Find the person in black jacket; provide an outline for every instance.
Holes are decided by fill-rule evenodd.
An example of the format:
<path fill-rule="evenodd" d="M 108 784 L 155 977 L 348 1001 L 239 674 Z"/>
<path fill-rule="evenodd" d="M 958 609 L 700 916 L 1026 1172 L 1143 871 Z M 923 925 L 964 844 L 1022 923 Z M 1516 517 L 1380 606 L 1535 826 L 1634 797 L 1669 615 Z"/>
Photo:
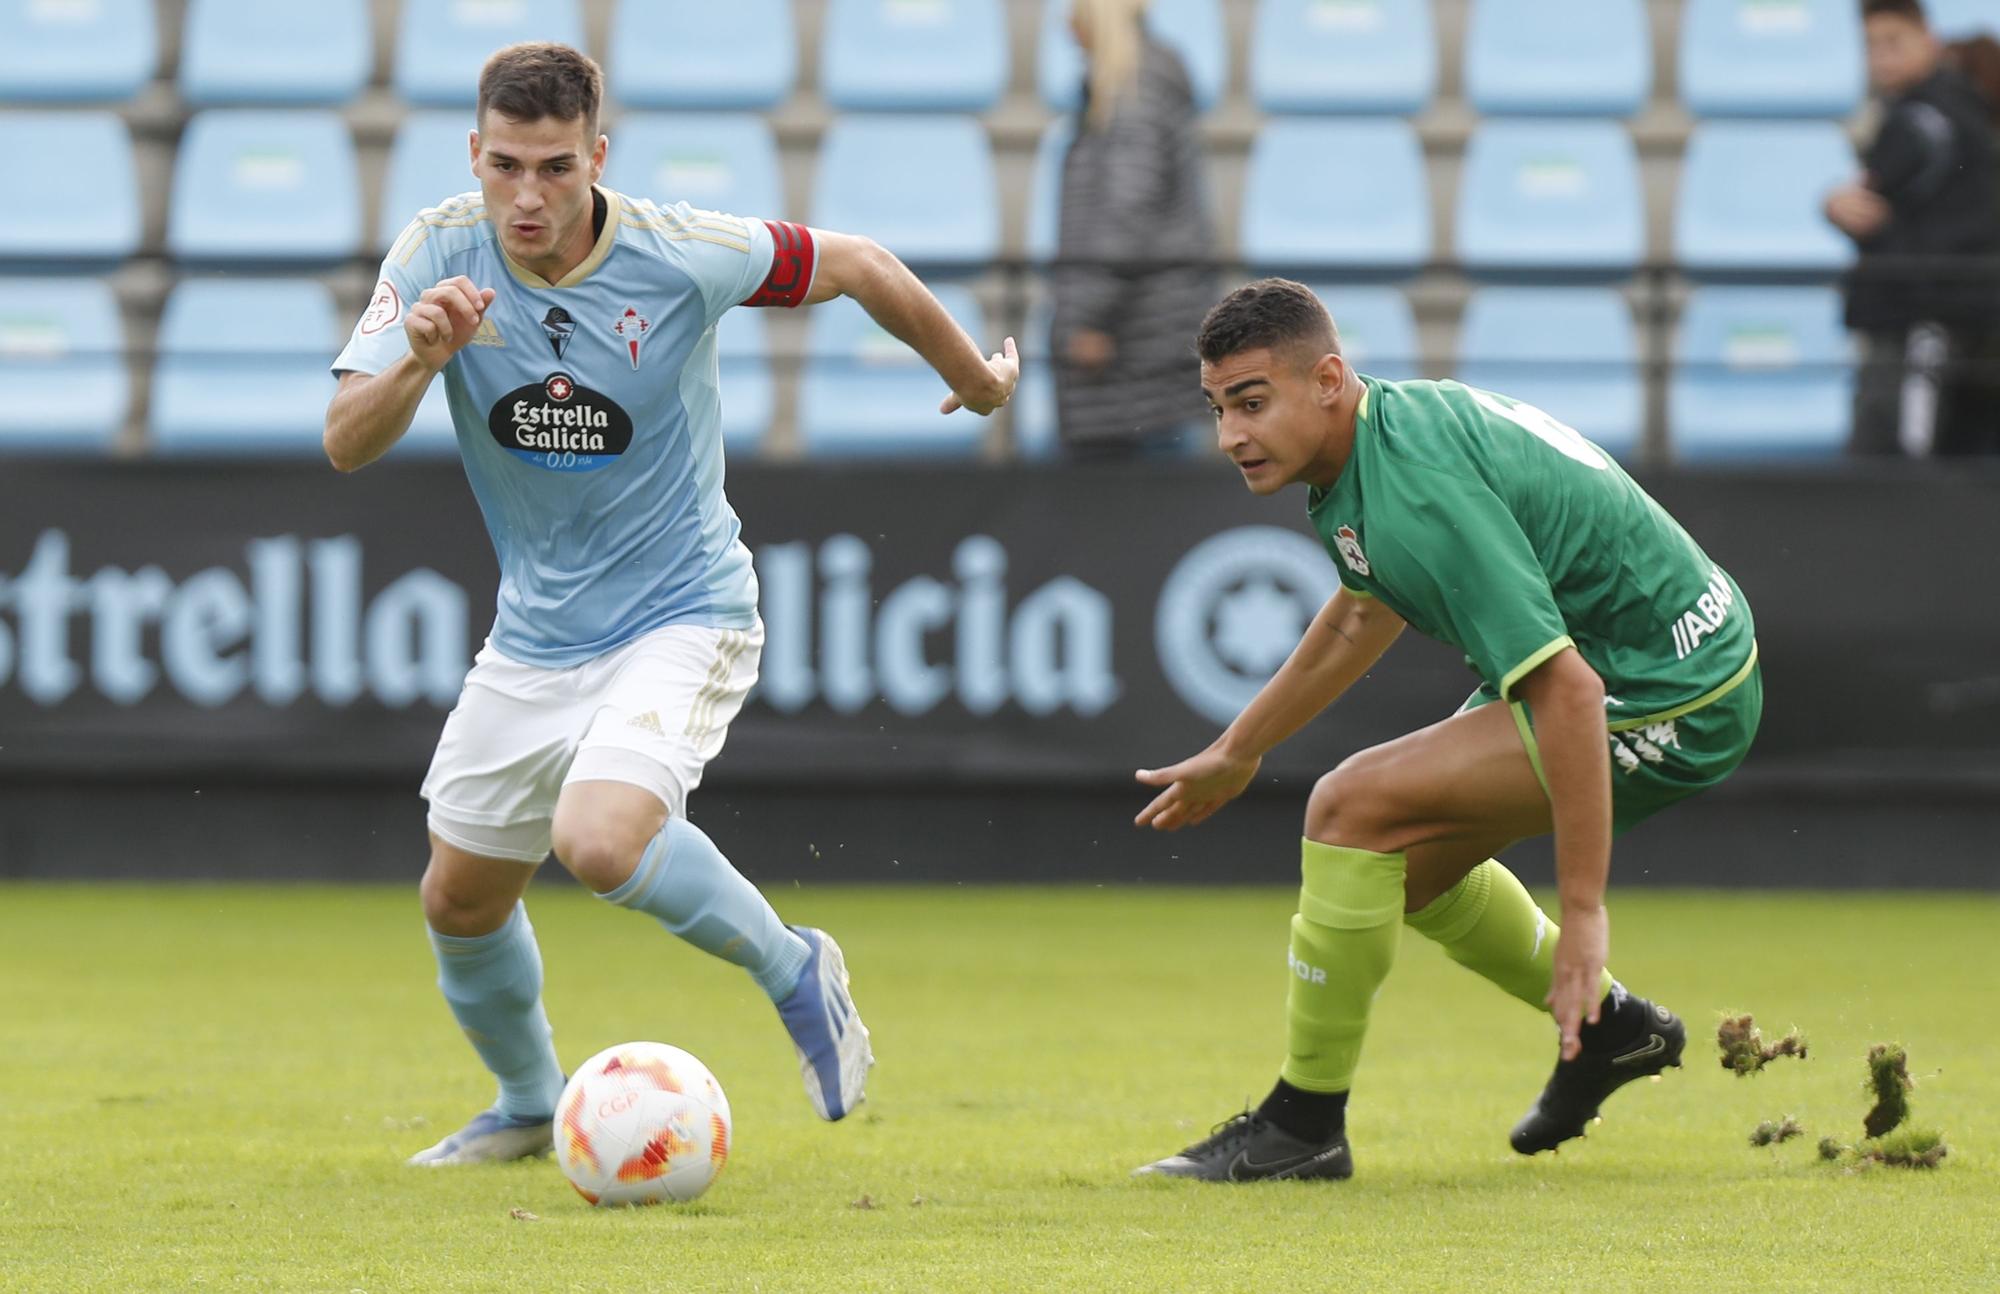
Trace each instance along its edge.
<path fill-rule="evenodd" d="M 1846 323 L 1862 336 L 1864 352 L 1856 386 L 1850 451 L 1857 454 L 1961 453 L 1978 448 L 1992 435 L 1985 375 L 1993 334 L 2000 329 L 2000 287 L 1990 259 L 2000 255 L 2000 180 L 1989 106 L 1970 82 L 1944 61 L 1941 44 L 1929 26 L 1919 0 L 1863 0 L 1871 85 L 1885 101 L 1881 128 L 1862 156 L 1864 175 L 1826 196 L 1826 217 L 1856 241 L 1860 255 L 1846 282 Z"/>
<path fill-rule="evenodd" d="M 1070 455 L 1115 455 L 1176 447 L 1187 427 L 1205 425 L 1207 410 L 1199 395 L 1197 363 L 1187 343 L 1215 296 L 1214 243 L 1194 94 L 1183 62 L 1148 31 L 1143 20 L 1148 0 L 1072 0 L 1072 29 L 1087 58 L 1085 99 L 1062 170 L 1057 265 L 1053 278 L 1053 341 L 1060 435 Z"/>

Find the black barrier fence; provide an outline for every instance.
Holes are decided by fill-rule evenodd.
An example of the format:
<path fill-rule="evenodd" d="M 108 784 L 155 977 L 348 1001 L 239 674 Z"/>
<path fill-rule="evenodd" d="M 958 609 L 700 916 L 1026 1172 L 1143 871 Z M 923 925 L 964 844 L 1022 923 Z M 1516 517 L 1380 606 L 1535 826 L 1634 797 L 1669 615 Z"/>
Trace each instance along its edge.
<path fill-rule="evenodd" d="M 760 683 L 698 800 L 751 813 L 771 848 L 802 857 L 815 832 L 784 805 L 838 801 L 903 841 L 977 815 L 988 845 L 968 852 L 967 874 L 1044 874 L 1012 851 L 1004 821 L 1044 804 L 1115 833 L 1135 809 L 1131 770 L 1186 755 L 1206 743 L 1282 660 L 1337 579 L 1294 498 L 1259 501 L 1212 464 L 1047 469 L 913 466 L 739 467 L 728 487 L 756 560 L 767 636 Z M 0 874 L 88 872 L 108 862 L 73 858 L 129 811 L 131 828 L 172 837 L 167 817 L 230 798 L 248 836 L 264 804 L 280 823 L 314 803 L 358 837 L 375 835 L 381 813 L 421 844 L 414 788 L 491 614 L 495 569 L 476 510 L 454 463 L 390 463 L 347 478 L 315 465 L 248 462 L 101 464 L 14 460 L 0 467 Z M 1889 819 L 1959 814 L 1953 876 L 1991 875 L 1978 824 L 2000 825 L 2000 473 L 1672 474 L 1647 483 L 1743 587 L 1756 616 L 1766 675 L 1766 722 L 1755 751 L 1722 800 L 1828 821 L 1813 804 Z M 1350 696 L 1269 760 L 1258 794 L 1292 832 L 1304 788 L 1347 753 L 1448 715 L 1476 682 L 1456 653 L 1408 635 Z M 846 836 L 859 875 L 883 874 L 897 843 Z M 269 869 L 344 874 L 343 867 L 282 859 Z M 1094 845 L 1129 869 L 1138 844 Z M 210 860 L 209 875 L 258 865 Z M 92 804 L 107 820 L 77 824 Z"/>

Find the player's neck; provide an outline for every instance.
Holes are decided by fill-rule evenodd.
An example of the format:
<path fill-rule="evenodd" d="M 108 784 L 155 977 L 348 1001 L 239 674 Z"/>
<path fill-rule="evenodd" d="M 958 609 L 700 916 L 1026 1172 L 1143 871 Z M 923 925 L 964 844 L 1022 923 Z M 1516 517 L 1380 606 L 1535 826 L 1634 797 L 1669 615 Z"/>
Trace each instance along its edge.
<path fill-rule="evenodd" d="M 592 220 L 579 226 L 559 255 L 554 255 L 534 263 L 522 262 L 520 267 L 553 284 L 558 284 L 591 256 L 600 238 L 608 215 L 608 204 L 601 190 L 592 186 Z"/>
<path fill-rule="evenodd" d="M 1322 490 L 1332 488 L 1352 456 L 1358 422 L 1358 398 L 1343 399 L 1331 412 L 1320 451 L 1299 478 L 1314 488 Z"/>

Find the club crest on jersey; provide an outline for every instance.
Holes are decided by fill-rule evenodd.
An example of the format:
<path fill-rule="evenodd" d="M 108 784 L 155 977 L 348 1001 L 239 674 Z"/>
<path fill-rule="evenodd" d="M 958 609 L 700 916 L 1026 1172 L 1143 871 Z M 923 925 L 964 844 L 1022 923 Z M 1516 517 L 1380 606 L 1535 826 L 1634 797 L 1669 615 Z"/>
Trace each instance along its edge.
<path fill-rule="evenodd" d="M 629 305 L 612 325 L 612 331 L 626 344 L 632 368 L 636 371 L 639 366 L 642 340 L 650 328 L 650 322 L 633 307 Z"/>
<path fill-rule="evenodd" d="M 1335 540 L 1340 556 L 1349 569 L 1362 576 L 1368 576 L 1371 570 L 1369 562 L 1362 550 L 1357 533 L 1351 526 L 1342 525 L 1335 532 Z"/>
<path fill-rule="evenodd" d="M 575 322 L 564 308 L 557 306 L 549 309 L 542 322 L 542 327 L 558 362 L 562 360 L 576 328 Z"/>
<path fill-rule="evenodd" d="M 523 462 L 552 472 L 588 472 L 608 466 L 630 447 L 634 428 L 629 414 L 607 396 L 579 384 L 570 373 L 556 371 L 540 382 L 521 386 L 501 397 L 489 411 L 488 428 L 496 443 Z"/>

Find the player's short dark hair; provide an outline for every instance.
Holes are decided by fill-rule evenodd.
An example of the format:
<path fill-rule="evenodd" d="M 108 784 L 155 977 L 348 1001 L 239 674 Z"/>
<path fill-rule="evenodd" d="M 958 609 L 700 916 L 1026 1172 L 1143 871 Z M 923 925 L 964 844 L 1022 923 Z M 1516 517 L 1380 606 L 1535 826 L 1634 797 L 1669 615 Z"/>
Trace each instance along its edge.
<path fill-rule="evenodd" d="M 1208 312 L 1198 333 L 1197 348 L 1200 359 L 1211 364 L 1248 350 L 1261 349 L 1306 351 L 1316 360 L 1320 355 L 1341 353 L 1336 325 L 1318 297 L 1306 286 L 1283 278 L 1265 278 L 1236 289 Z"/>
<path fill-rule="evenodd" d="M 1928 27 L 1927 16 L 1921 0 L 1862 0 L 1861 8 L 1863 20 L 1880 16 L 1902 17 L 1921 27 Z"/>
<path fill-rule="evenodd" d="M 571 46 L 550 42 L 524 42 L 501 48 L 486 61 L 479 78 L 476 121 L 483 122 L 489 108 L 513 121 L 528 122 L 549 118 L 565 121 L 582 119 L 589 137 L 596 136 L 604 75 L 596 62 Z"/>

